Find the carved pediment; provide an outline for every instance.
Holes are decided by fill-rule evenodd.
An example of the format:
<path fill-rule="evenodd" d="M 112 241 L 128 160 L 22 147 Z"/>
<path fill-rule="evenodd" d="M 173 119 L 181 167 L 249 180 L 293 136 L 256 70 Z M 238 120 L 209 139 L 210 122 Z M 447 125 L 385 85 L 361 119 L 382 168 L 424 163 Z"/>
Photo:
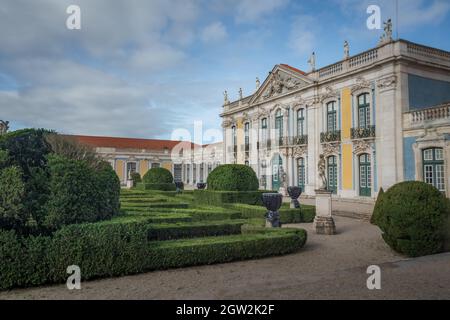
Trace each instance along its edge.
<path fill-rule="evenodd" d="M 334 90 L 333 89 L 331 86 L 327 86 L 324 93 L 320 95 L 320 102 L 322 102 L 322 104 L 325 100 L 332 99 L 338 99 L 339 97 L 339 92 Z"/>
<path fill-rule="evenodd" d="M 357 77 L 356 82 L 356 84 L 352 86 L 351 90 L 352 94 L 360 90 L 369 89 L 371 88 L 371 83 L 360 76 L 361 77 Z"/>
<path fill-rule="evenodd" d="M 356 154 L 367 153 L 371 153 L 372 145 L 372 141 L 368 140 L 355 140 L 353 144 L 353 153 Z"/>
<path fill-rule="evenodd" d="M 263 101 L 268 100 L 299 89 L 308 85 L 312 83 L 310 79 L 298 73 L 288 69 L 285 67 L 277 65 L 274 69 L 261 87 L 255 95 L 250 103 Z"/>
<path fill-rule="evenodd" d="M 327 157 L 333 155 L 339 154 L 340 152 L 340 144 L 338 143 L 327 143 L 322 145 L 323 150 L 323 154 Z"/>

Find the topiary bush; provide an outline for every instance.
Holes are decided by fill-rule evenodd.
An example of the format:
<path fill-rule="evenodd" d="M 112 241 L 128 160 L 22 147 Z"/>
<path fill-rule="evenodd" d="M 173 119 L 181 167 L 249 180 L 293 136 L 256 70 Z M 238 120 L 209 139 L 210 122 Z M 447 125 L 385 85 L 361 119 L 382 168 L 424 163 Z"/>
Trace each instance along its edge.
<path fill-rule="evenodd" d="M 382 200 L 384 193 L 384 192 L 383 188 L 381 188 L 378 194 L 373 213 L 370 220 L 371 224 L 376 225 L 377 225 L 377 221 L 378 219 L 377 215 L 378 215 L 380 211 L 380 210 L 377 208 L 381 206 Z"/>
<path fill-rule="evenodd" d="M 153 168 L 149 170 L 146 173 L 143 178 L 143 183 L 148 184 L 158 184 L 173 183 L 173 177 L 172 173 L 168 170 L 164 168 Z"/>
<path fill-rule="evenodd" d="M 22 172 L 18 167 L 12 166 L 0 170 L 0 228 L 23 230 L 27 221 L 28 217 L 24 209 L 23 202 L 25 191 L 25 186 L 22 180 Z"/>
<path fill-rule="evenodd" d="M 140 174 L 136 172 L 135 172 L 131 174 L 131 179 L 133 182 L 133 186 L 136 187 L 138 183 L 141 183 L 142 181 L 142 179 Z"/>
<path fill-rule="evenodd" d="M 255 173 L 251 167 L 244 165 L 230 164 L 228 165 L 223 165 L 219 166 L 212 171 L 209 175 L 207 181 L 208 189 L 215 191 L 257 191 L 259 188 L 259 183 L 257 177 Z"/>
<path fill-rule="evenodd" d="M 434 254 L 440 252 L 444 249 L 445 235 L 447 231 L 445 226 L 450 214 L 447 199 L 436 189 L 432 186 L 422 182 L 412 181 L 397 184 L 392 187 L 383 194 L 381 200 L 377 204 L 374 211 L 375 220 L 377 224 L 383 232 L 383 238 L 391 248 L 400 253 L 413 257 Z"/>

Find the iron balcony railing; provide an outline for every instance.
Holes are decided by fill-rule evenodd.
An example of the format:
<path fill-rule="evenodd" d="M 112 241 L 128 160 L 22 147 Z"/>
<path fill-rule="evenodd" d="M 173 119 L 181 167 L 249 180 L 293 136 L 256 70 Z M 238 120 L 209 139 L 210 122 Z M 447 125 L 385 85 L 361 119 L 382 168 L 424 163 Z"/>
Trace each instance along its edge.
<path fill-rule="evenodd" d="M 351 139 L 357 139 L 374 138 L 376 135 L 376 127 L 374 126 L 367 126 L 369 127 L 352 128 L 351 131 Z"/>
<path fill-rule="evenodd" d="M 335 130 L 337 131 L 333 131 L 323 132 L 321 133 L 320 138 L 321 143 L 336 142 L 340 142 L 341 140 L 341 131 L 339 130 Z"/>

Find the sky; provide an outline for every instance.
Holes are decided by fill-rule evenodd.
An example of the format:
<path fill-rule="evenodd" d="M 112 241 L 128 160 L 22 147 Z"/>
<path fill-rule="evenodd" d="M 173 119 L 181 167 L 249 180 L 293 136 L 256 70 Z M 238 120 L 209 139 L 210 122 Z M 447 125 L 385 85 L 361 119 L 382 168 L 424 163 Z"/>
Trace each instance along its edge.
<path fill-rule="evenodd" d="M 307 62 L 311 52 L 316 51 L 317 68 L 342 60 L 343 54 L 343 42 L 349 40 L 351 55 L 376 46 L 383 30 L 369 30 L 365 24 L 370 15 L 366 12 L 369 5 L 379 5 L 382 19 L 394 18 L 394 36 L 422 44 L 450 51 L 450 0 L 399 0 L 397 22 L 395 0 L 113 0 L 0 0 L 0 119 L 9 120 L 12 130 L 29 127 L 46 128 L 69 134 L 166 139 L 179 139 L 173 133 L 182 129 L 193 132 L 195 121 L 201 121 L 203 131 L 214 129 L 220 130 L 223 91 L 227 89 L 231 100 L 236 100 L 241 86 L 245 96 L 254 93 L 256 76 L 263 81 L 276 64 L 285 63 L 305 71 L 310 70 Z M 69 5 L 78 5 L 81 10 L 81 30 L 69 30 L 66 26 L 67 15 L 66 10 Z"/>

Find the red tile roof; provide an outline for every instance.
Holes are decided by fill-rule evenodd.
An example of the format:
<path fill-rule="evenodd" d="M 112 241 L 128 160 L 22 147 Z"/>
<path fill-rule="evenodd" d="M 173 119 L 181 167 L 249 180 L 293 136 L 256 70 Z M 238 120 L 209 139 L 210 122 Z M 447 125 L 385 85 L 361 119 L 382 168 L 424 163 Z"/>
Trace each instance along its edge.
<path fill-rule="evenodd" d="M 306 75 L 306 73 L 298 69 L 286 64 L 279 64 L 282 66 L 286 68 L 290 69 L 295 72 L 299 73 L 303 75 Z"/>
<path fill-rule="evenodd" d="M 181 141 L 162 140 L 148 139 L 123 138 L 115 137 L 84 136 L 78 135 L 65 135 L 68 137 L 75 138 L 78 142 L 94 147 L 114 148 L 125 149 L 135 149 L 158 150 L 163 150 L 166 148 L 170 150 L 180 143 Z"/>

